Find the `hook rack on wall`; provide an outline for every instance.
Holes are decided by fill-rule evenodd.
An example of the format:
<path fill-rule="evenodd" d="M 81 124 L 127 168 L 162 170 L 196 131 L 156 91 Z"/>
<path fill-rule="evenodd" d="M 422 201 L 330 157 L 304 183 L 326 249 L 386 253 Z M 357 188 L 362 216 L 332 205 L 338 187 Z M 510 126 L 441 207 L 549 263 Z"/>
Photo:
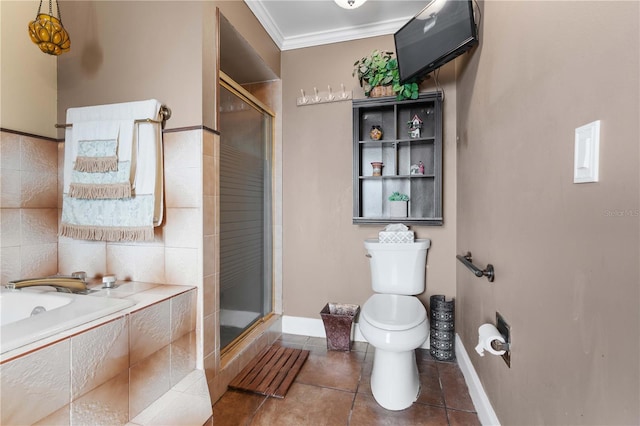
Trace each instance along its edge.
<path fill-rule="evenodd" d="M 352 91 L 346 91 L 344 84 L 341 84 L 341 91 L 334 93 L 332 90 L 330 85 L 327 85 L 328 91 L 324 92 L 319 92 L 315 86 L 313 90 L 315 94 L 306 96 L 304 89 L 300 89 L 302 97 L 298 97 L 296 102 L 297 106 L 302 106 L 333 102 L 338 102 L 352 99 Z"/>

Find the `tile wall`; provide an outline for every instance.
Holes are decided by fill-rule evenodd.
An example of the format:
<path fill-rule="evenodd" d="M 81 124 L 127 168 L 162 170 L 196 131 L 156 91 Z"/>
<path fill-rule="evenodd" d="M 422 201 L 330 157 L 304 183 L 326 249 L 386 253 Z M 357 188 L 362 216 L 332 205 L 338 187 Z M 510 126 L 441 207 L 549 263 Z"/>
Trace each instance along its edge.
<path fill-rule="evenodd" d="M 202 317 L 203 345 L 202 350 L 205 368 L 209 366 L 210 371 L 218 371 L 220 356 L 219 349 L 220 345 L 219 334 L 219 260 L 217 255 L 219 247 L 219 234 L 218 219 L 219 199 L 217 179 L 218 175 L 219 143 L 219 135 L 206 131 L 203 136 L 202 145 L 202 157 L 203 171 L 202 175 L 203 187 L 203 301 Z"/>
<path fill-rule="evenodd" d="M 114 243 L 83 241 L 58 236 L 59 210 L 62 204 L 62 171 L 64 144 L 49 139 L 22 135 L 5 131 L 0 132 L 0 147 L 1 267 L 0 278 L 3 284 L 10 280 L 83 270 L 91 277 L 112 273 L 120 280 L 202 286 L 203 202 L 203 186 L 206 181 L 210 187 L 215 183 L 212 175 L 203 177 L 202 130 L 198 129 L 164 134 L 165 184 L 165 216 L 163 226 L 156 228 L 154 241 L 142 243 Z"/>
<path fill-rule="evenodd" d="M 58 202 L 57 195 L 58 162 L 57 161 L 58 143 L 50 139 L 25 136 L 0 130 L 0 281 L 3 285 L 12 280 L 24 277 L 35 277 L 57 273 L 58 254 L 57 245 Z"/>
<path fill-rule="evenodd" d="M 100 276 L 107 273 L 115 274 L 119 280 L 127 280 L 154 283 L 201 286 L 202 278 L 201 254 L 202 246 L 202 200 L 203 186 L 201 148 L 202 130 L 164 133 L 165 211 L 163 225 L 155 229 L 155 238 L 153 242 L 96 242 L 76 240 L 65 237 L 59 238 L 59 270 L 65 273 L 81 270 L 87 271 L 88 276 Z M 61 206 L 63 157 L 64 144 L 59 145 L 59 206 Z"/>
<path fill-rule="evenodd" d="M 214 219 L 203 216 L 203 207 L 212 201 L 203 196 L 215 182 L 214 177 L 203 170 L 203 134 L 207 134 L 213 146 L 213 135 L 198 128 L 192 129 L 168 131 L 163 134 L 164 156 L 164 200 L 165 212 L 162 226 L 155 228 L 155 238 L 153 242 L 96 242 L 76 240 L 64 237 L 59 237 L 59 270 L 66 273 L 84 269 L 90 276 L 100 276 L 104 274 L 115 274 L 118 280 L 138 281 L 150 283 L 196 286 L 198 290 L 197 313 L 197 366 L 202 369 L 204 332 L 215 335 L 215 329 L 205 329 L 202 315 L 204 303 L 216 303 L 211 281 L 203 282 L 203 270 L 213 263 L 203 256 L 204 224 Z M 63 153 L 64 144 L 59 144 L 59 204 L 61 207 Z"/>

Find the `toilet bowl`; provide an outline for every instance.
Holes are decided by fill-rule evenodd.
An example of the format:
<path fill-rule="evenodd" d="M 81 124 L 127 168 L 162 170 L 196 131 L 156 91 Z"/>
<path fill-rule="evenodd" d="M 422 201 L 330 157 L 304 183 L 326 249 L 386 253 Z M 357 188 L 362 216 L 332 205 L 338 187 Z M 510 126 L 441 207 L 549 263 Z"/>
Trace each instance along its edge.
<path fill-rule="evenodd" d="M 379 405 L 388 410 L 402 410 L 408 408 L 417 399 L 420 389 L 420 383 L 414 350 L 423 344 L 429 336 L 429 323 L 425 307 L 415 295 L 423 293 L 426 287 L 425 282 L 426 252 L 430 246 L 430 240 L 426 239 L 408 243 L 381 243 L 376 240 L 366 240 L 365 244 L 370 262 L 373 294 L 364 304 L 360 313 L 359 325 L 362 335 L 375 349 L 371 379 L 371 387 L 374 398 Z"/>
<path fill-rule="evenodd" d="M 375 349 L 375 354 L 371 379 L 371 387 L 373 395 L 379 405 L 388 410 L 401 410 L 409 407 L 417 399 L 420 388 L 419 376 L 415 356 L 415 349 L 421 346 L 429 336 L 429 324 L 426 310 L 420 301 L 414 296 L 387 294 L 375 294 L 365 302 L 360 314 L 359 324 L 362 335 Z"/>
<path fill-rule="evenodd" d="M 369 335 L 368 342 L 377 348 L 392 352 L 401 352 L 416 349 L 424 343 L 429 335 L 429 323 L 425 307 L 417 297 L 387 294 L 374 294 L 365 302 L 360 315 L 360 323 L 361 331 Z"/>

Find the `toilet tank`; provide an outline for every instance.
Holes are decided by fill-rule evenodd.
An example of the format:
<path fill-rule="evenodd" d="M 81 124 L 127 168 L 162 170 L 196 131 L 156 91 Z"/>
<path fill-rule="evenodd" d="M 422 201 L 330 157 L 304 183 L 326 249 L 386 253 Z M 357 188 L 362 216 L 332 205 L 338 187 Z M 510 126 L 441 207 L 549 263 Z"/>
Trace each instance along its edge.
<path fill-rule="evenodd" d="M 427 251 L 430 246 L 430 239 L 418 239 L 411 243 L 379 243 L 377 239 L 367 239 L 364 243 L 370 262 L 372 286 L 373 292 L 406 295 L 416 295 L 425 291 L 425 274 Z"/>

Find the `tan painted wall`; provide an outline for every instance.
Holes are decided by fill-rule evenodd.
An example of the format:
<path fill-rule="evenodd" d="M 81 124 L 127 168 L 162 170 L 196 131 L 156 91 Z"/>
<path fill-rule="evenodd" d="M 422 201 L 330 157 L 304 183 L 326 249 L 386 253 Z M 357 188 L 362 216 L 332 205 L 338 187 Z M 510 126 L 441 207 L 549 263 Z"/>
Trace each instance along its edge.
<path fill-rule="evenodd" d="M 42 52 L 31 40 L 28 34 L 28 23 L 34 19 L 38 10 L 39 1 L 11 1 L 3 0 L 0 5 L 0 127 L 47 137 L 56 137 L 55 125 L 56 121 L 57 85 L 56 57 Z"/>
<path fill-rule="evenodd" d="M 216 6 L 218 7 L 272 69 L 279 73 L 279 51 L 245 4 L 236 0 L 232 1 L 65 1 L 61 2 L 65 22 L 72 39 L 72 50 L 59 58 L 58 88 L 60 95 L 58 114 L 59 120 L 63 120 L 68 107 L 102 104 L 156 98 L 170 107 L 173 114 L 166 127 L 175 128 L 202 124 L 215 130 L 215 89 L 217 74 Z"/>
<path fill-rule="evenodd" d="M 60 57 L 58 63 L 59 119 L 64 120 L 67 108 L 74 107 L 132 101 L 154 98 L 170 107 L 173 114 L 167 125 L 170 128 L 198 125 L 203 122 L 202 72 L 203 68 L 203 26 L 205 21 L 215 24 L 215 15 L 205 13 L 207 2 L 193 2 L 99 1 L 61 2 L 65 24 L 69 29 L 72 45 L 71 51 Z"/>
<path fill-rule="evenodd" d="M 639 2 L 516 2 L 488 1 L 483 4 L 482 45 L 462 71 L 458 83 L 458 130 L 461 140 L 458 149 L 458 251 L 471 250 L 478 264 L 493 263 L 496 269 L 495 283 L 473 277 L 461 264 L 457 266 L 457 328 L 502 425 L 639 424 L 639 281 L 640 238 L 639 131 Z M 574 128 L 601 119 L 600 183 L 573 184 Z M 474 351 L 479 324 L 494 320 L 498 310 L 512 326 L 513 341 L 512 366 L 509 370 L 498 356 L 479 357 Z"/>
<path fill-rule="evenodd" d="M 319 319 L 319 312 L 327 302 L 363 304 L 372 293 L 369 268 L 363 245 L 364 239 L 377 237 L 377 232 L 384 227 L 352 225 L 352 118 L 351 101 L 296 107 L 296 100 L 303 88 L 307 94 L 313 94 L 313 87 L 325 92 L 329 84 L 334 91 L 339 91 L 341 82 L 359 98 L 365 97 L 356 79 L 351 75 L 354 62 L 374 49 L 393 49 L 392 35 L 361 40 L 282 52 L 283 108 L 283 274 L 284 314 Z M 444 136 L 444 227 L 413 227 L 418 238 L 432 238 L 432 247 L 428 252 L 427 292 L 421 296 L 427 304 L 429 294 L 455 295 L 455 230 L 456 222 L 455 199 L 455 105 L 456 101 L 453 64 L 441 72 L 440 81 L 446 90 Z M 426 84 L 424 90 L 433 90 L 433 86 Z"/>

